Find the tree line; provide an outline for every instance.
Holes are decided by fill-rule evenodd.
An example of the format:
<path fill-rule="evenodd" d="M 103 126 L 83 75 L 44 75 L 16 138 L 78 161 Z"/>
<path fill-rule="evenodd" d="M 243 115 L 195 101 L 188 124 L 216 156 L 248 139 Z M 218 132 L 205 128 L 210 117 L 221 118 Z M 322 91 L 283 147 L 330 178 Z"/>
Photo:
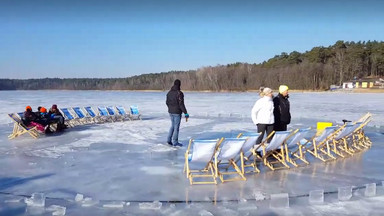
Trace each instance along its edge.
<path fill-rule="evenodd" d="M 38 79 L 0 79 L 0 90 L 46 90 L 50 89 L 69 90 L 168 90 L 175 79 L 181 79 L 183 90 L 210 91 L 245 91 L 258 89 L 262 86 L 267 86 L 275 89 L 281 84 L 287 84 L 291 89 L 306 90 L 326 90 L 331 85 L 341 85 L 343 81 L 368 77 L 384 77 L 384 42 L 373 41 L 351 42 L 337 41 L 335 44 L 327 47 L 319 46 L 303 53 L 295 51 L 288 54 L 284 52 L 259 64 L 241 63 L 203 67 L 196 70 L 184 71 L 174 71 L 146 74 L 124 78 L 109 78 L 105 79 L 95 78 L 69 79 L 52 78 Z"/>

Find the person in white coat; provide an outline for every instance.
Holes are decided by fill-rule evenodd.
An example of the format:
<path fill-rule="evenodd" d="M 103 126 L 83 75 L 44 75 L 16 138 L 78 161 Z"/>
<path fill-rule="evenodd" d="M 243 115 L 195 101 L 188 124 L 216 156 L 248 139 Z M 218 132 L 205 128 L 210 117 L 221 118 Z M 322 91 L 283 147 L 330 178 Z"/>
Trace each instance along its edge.
<path fill-rule="evenodd" d="M 261 143 L 262 140 L 266 131 L 267 135 L 267 136 L 271 133 L 273 132 L 274 124 L 274 112 L 273 93 L 272 89 L 265 87 L 267 88 L 260 88 L 260 94 L 261 98 L 257 100 L 251 111 L 251 115 L 253 123 L 257 126 L 257 132 L 261 133 L 261 134 L 257 140 L 256 143 L 257 144 Z"/>

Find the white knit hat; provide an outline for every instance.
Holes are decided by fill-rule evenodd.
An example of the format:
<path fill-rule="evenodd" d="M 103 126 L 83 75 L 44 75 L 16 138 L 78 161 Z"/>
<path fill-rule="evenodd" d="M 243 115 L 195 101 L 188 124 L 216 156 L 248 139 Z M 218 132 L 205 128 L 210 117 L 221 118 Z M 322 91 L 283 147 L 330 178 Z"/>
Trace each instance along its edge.
<path fill-rule="evenodd" d="M 269 88 L 267 87 L 263 89 L 263 93 L 266 95 L 267 94 L 269 94 L 273 92 L 272 89 Z"/>

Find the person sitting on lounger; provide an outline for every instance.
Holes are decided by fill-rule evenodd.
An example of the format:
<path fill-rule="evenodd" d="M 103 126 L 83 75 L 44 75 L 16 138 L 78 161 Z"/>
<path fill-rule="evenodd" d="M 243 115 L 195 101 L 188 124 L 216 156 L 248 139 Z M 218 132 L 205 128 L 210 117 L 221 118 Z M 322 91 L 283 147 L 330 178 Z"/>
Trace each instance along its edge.
<path fill-rule="evenodd" d="M 31 122 L 36 121 L 37 117 L 35 113 L 33 111 L 32 113 L 32 108 L 29 106 L 27 106 L 25 112 L 24 111 L 22 120 L 25 125 L 28 126 Z"/>
<path fill-rule="evenodd" d="M 44 125 L 40 124 L 39 121 L 39 116 L 34 112 L 33 112 L 31 107 L 27 105 L 26 110 L 23 114 L 23 116 L 22 120 L 24 124 L 28 127 L 31 127 L 36 126 L 36 129 L 41 132 L 44 132 Z"/>
<path fill-rule="evenodd" d="M 66 125 L 64 123 L 64 118 L 62 114 L 58 109 L 56 104 L 53 104 L 51 108 L 48 113 L 50 117 L 52 122 L 57 123 L 57 131 L 61 131 L 66 128 Z"/>
<path fill-rule="evenodd" d="M 41 107 L 40 112 L 40 116 L 38 120 L 36 121 L 41 124 L 45 127 L 45 133 L 51 133 L 50 127 L 49 127 L 52 122 L 46 108 L 45 107 Z"/>
<path fill-rule="evenodd" d="M 38 107 L 36 112 L 34 112 L 37 118 L 40 119 L 41 117 L 41 108 L 43 107 L 39 106 Z"/>

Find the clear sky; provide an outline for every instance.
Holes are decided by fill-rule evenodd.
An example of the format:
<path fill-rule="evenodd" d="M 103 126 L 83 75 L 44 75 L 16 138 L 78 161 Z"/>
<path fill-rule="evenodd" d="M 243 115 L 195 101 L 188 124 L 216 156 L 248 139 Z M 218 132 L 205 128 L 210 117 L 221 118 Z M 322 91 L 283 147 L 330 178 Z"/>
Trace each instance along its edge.
<path fill-rule="evenodd" d="M 123 0 L 106 1 L 95 0 L 91 1 L 83 0 L 0 0 L 0 78 L 43 78 L 47 77 L 72 78 L 92 78 L 127 77 L 140 74 L 166 72 L 172 70 L 188 70 L 206 66 L 239 62 L 260 63 L 282 52 L 289 53 L 293 51 L 305 52 L 315 46 L 328 46 L 334 44 L 337 40 L 352 41 L 384 40 L 384 1 L 376 0 L 324 0 L 318 1 L 270 0 L 266 1 L 248 0 L 215 1 L 203 0 L 139 0 L 135 1 Z"/>

